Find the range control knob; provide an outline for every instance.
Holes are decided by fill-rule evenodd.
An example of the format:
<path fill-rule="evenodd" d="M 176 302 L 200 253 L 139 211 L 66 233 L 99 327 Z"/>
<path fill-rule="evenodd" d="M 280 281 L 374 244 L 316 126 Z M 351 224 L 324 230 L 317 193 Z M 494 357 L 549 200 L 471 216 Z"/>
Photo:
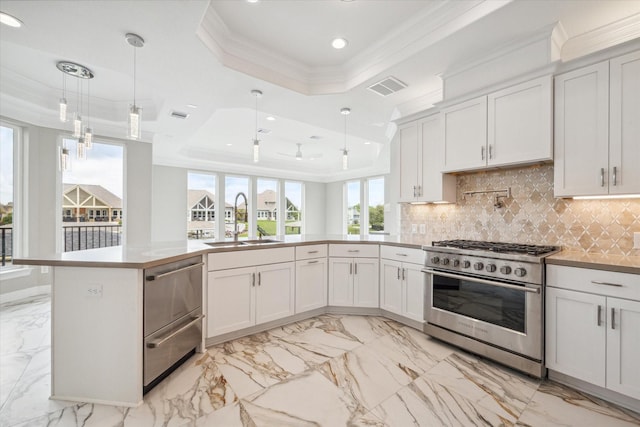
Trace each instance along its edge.
<path fill-rule="evenodd" d="M 469 268 L 471 264 L 470 261 L 466 260 L 465 260 L 463 261 L 462 262 L 462 268 Z"/>
<path fill-rule="evenodd" d="M 474 269 L 477 270 L 481 270 L 485 267 L 484 266 L 482 262 L 478 262 L 474 263 Z"/>
<path fill-rule="evenodd" d="M 523 268 L 517 268 L 514 270 L 514 274 L 518 277 L 524 277 L 526 274 L 526 270 Z"/>
<path fill-rule="evenodd" d="M 454 259 L 453 262 L 453 267 L 458 267 L 460 265 L 460 261 L 458 259 Z"/>
<path fill-rule="evenodd" d="M 437 256 L 435 256 L 431 258 L 431 262 L 434 264 L 438 264 L 440 260 L 441 259 Z"/>
<path fill-rule="evenodd" d="M 503 274 L 507 275 L 511 273 L 512 272 L 512 268 L 510 266 L 506 265 L 500 268 L 500 272 Z"/>
<path fill-rule="evenodd" d="M 495 272 L 496 270 L 496 265 L 494 264 L 487 264 L 485 268 L 487 272 Z"/>
<path fill-rule="evenodd" d="M 449 260 L 448 258 L 444 258 L 441 260 L 441 264 L 443 265 L 447 265 L 449 264 Z"/>

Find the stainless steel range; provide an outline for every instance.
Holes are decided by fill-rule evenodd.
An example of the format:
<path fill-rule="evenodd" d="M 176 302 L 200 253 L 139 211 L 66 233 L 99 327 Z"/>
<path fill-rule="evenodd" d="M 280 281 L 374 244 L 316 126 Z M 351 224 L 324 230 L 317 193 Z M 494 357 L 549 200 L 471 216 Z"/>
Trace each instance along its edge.
<path fill-rule="evenodd" d="M 421 271 L 426 272 L 425 333 L 537 377 L 542 377 L 545 372 L 543 357 L 544 328 L 543 322 L 544 280 L 544 258 L 558 251 L 559 247 L 462 240 L 434 241 L 431 246 L 422 246 L 426 253 L 425 268 Z"/>

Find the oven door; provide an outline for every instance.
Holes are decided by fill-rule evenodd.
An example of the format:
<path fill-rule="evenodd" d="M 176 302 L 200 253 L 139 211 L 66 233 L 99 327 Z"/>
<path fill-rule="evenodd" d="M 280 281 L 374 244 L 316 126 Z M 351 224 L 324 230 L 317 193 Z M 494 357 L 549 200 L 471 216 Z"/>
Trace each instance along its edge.
<path fill-rule="evenodd" d="M 425 320 L 429 323 L 536 360 L 542 360 L 543 339 L 542 332 L 542 286 L 483 279 L 426 268 L 422 270 L 426 275 Z"/>

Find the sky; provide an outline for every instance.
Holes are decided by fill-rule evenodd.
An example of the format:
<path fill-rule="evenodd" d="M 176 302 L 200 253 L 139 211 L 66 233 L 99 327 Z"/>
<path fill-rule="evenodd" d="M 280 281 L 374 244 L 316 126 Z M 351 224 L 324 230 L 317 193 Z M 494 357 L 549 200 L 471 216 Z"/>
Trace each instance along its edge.
<path fill-rule="evenodd" d="M 89 184 L 100 185 L 119 197 L 123 199 L 123 168 L 124 160 L 123 158 L 124 150 L 122 146 L 94 142 L 92 148 L 87 151 L 87 155 L 85 160 L 78 160 L 76 157 L 76 149 L 77 145 L 75 140 L 65 140 L 66 147 L 68 148 L 71 156 L 71 169 L 63 172 L 62 183 L 81 184 Z"/>
<path fill-rule="evenodd" d="M 0 203 L 4 204 L 13 201 L 13 130 L 14 129 L 2 126 L 0 128 Z"/>

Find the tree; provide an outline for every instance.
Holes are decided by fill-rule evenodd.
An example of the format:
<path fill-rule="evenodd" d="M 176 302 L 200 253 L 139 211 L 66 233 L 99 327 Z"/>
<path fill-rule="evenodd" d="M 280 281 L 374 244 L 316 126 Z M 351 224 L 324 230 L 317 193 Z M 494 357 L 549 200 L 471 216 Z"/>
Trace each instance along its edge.
<path fill-rule="evenodd" d="M 384 205 L 379 205 L 375 206 L 369 206 L 369 222 L 372 229 L 379 230 L 383 230 L 384 218 Z"/>
<path fill-rule="evenodd" d="M 1 225 L 12 224 L 12 213 L 13 212 L 9 213 L 2 218 Z"/>

